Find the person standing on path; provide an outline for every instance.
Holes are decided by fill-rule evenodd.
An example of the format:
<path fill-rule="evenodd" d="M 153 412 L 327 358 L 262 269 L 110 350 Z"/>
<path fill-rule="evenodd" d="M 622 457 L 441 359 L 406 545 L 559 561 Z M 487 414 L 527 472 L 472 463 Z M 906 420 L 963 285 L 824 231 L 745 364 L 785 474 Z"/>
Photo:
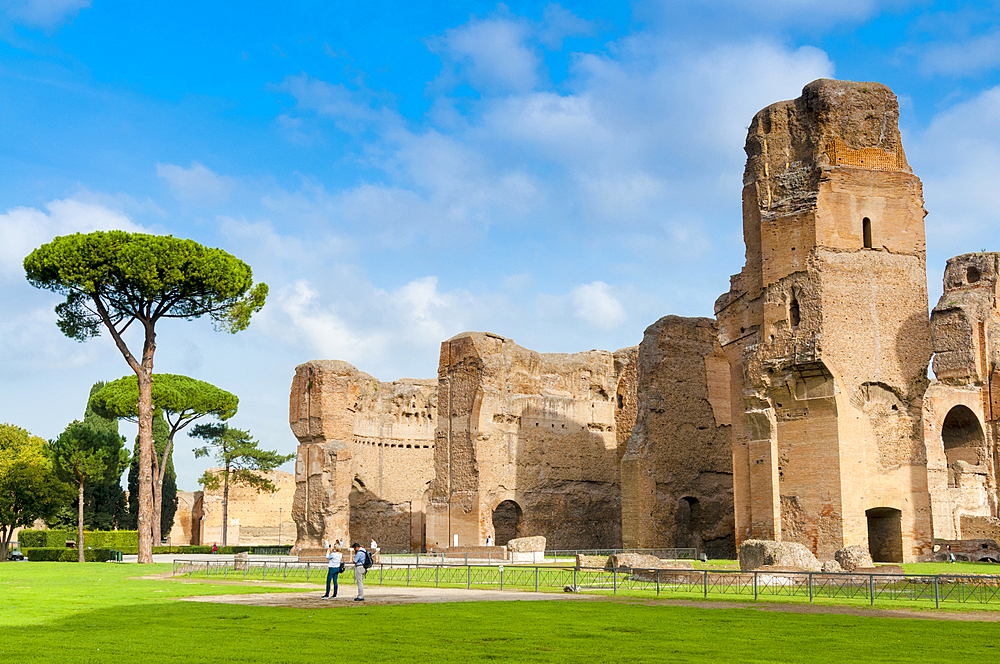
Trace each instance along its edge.
<path fill-rule="evenodd" d="M 342 569 L 343 554 L 335 544 L 329 544 L 326 553 L 326 557 L 328 561 L 328 571 L 326 583 L 326 593 L 323 597 L 325 600 L 331 598 L 330 592 L 331 580 L 333 584 L 333 592 L 332 597 L 335 598 L 338 593 L 338 576 Z"/>
<path fill-rule="evenodd" d="M 351 544 L 354 551 L 354 574 L 358 589 L 358 595 L 354 601 L 364 601 L 364 576 L 366 572 L 364 565 L 366 558 L 365 551 L 358 542 Z"/>

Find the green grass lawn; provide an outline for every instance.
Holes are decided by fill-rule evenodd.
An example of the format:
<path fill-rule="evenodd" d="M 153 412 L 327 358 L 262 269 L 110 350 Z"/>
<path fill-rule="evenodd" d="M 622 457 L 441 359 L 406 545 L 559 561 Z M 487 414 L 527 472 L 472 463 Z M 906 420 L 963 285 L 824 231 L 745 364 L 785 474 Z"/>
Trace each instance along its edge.
<path fill-rule="evenodd" d="M 158 571 L 170 566 L 49 563 L 0 564 L 0 653 L 10 662 L 226 662 L 311 663 L 333 661 L 396 662 L 558 661 L 563 662 L 702 662 L 951 662 L 973 657 L 980 661 L 996 654 L 1000 641 L 998 625 L 985 623 L 763 612 L 751 609 L 708 609 L 645 605 L 637 601 L 461 603 L 391 606 L 345 605 L 315 610 L 177 602 L 179 596 L 261 591 L 265 588 L 127 578 Z"/>

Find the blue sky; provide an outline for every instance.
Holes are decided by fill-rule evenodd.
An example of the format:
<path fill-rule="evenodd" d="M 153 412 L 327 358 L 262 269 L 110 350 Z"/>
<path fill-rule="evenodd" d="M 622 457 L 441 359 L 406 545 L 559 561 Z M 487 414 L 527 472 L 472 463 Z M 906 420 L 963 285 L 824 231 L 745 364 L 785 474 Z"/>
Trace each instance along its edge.
<path fill-rule="evenodd" d="M 188 374 L 231 390 L 242 398 L 235 425 L 249 428 L 266 446 L 291 453 L 296 445 L 287 425 L 287 398 L 295 364 L 312 359 L 343 359 L 383 380 L 435 376 L 439 342 L 465 329 L 490 330 L 539 351 L 610 350 L 639 343 L 644 328 L 663 315 L 711 316 L 713 302 L 743 265 L 740 196 L 745 130 L 757 109 L 796 96 L 805 84 L 821 76 L 883 82 L 901 98 L 903 139 L 910 163 L 925 183 L 930 297 L 936 302 L 945 259 L 966 251 L 996 250 L 1000 203 L 1000 10 L 996 4 L 887 1 L 562 2 L 172 3 L 168 6 L 96 0 L 0 0 L 0 331 L 0 421 L 14 422 L 50 439 L 82 411 L 90 384 L 127 374 L 126 365 L 107 336 L 82 344 L 63 338 L 54 324 L 55 295 L 30 288 L 19 265 L 26 253 L 57 235 L 111 227 L 169 234 L 224 248 L 249 263 L 272 290 L 269 302 L 247 331 L 234 336 L 214 332 L 207 322 L 163 324 L 158 334 L 157 371 Z M 181 488 L 192 490 L 204 466 L 181 439 L 174 456 Z"/>

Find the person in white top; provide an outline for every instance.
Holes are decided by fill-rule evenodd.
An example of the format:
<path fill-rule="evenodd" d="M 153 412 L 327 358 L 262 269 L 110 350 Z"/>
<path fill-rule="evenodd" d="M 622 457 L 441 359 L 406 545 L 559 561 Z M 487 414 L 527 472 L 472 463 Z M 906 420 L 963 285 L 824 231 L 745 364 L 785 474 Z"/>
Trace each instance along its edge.
<path fill-rule="evenodd" d="M 342 569 L 343 554 L 335 543 L 329 545 L 326 552 L 326 557 L 328 561 L 328 573 L 326 583 L 326 593 L 323 597 L 325 600 L 331 598 L 330 592 L 331 580 L 333 584 L 333 592 L 332 597 L 335 598 L 338 592 L 338 577 Z"/>

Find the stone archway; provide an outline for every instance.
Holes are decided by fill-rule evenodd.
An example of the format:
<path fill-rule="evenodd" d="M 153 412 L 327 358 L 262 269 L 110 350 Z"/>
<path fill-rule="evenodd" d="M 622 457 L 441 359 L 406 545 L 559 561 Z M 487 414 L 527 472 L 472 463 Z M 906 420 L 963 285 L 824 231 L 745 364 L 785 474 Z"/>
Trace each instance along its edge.
<path fill-rule="evenodd" d="M 677 510 L 675 514 L 675 530 L 674 545 L 679 548 L 694 548 L 700 553 L 702 543 L 701 538 L 701 503 L 696 497 L 686 496 L 678 501 Z"/>
<path fill-rule="evenodd" d="M 495 537 L 495 545 L 502 546 L 506 544 L 510 540 L 519 537 L 519 530 L 523 514 L 520 506 L 515 502 L 511 500 L 504 500 L 497 505 L 492 514 L 492 520 Z"/>
<path fill-rule="evenodd" d="M 866 513 L 868 528 L 869 551 L 874 562 L 903 563 L 903 551 L 901 521 L 901 511 L 894 508 L 882 507 L 869 509 Z"/>
<path fill-rule="evenodd" d="M 981 464 L 985 444 L 985 439 L 982 427 L 976 414 L 969 408 L 963 405 L 957 405 L 950 409 L 943 422 L 941 434 L 948 470 L 948 485 L 952 487 L 957 486 L 957 474 L 956 464 L 960 461 L 975 465 Z"/>

